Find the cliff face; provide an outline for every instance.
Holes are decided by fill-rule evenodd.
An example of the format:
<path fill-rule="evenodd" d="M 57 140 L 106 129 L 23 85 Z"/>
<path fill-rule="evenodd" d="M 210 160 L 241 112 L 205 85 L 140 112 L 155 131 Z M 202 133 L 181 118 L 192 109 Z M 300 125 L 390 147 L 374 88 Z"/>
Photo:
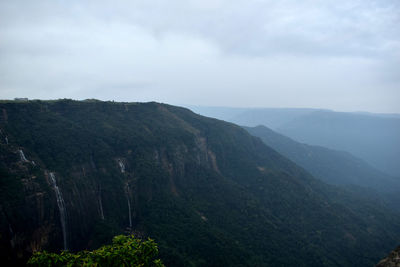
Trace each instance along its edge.
<path fill-rule="evenodd" d="M 400 246 L 394 250 L 385 258 L 380 261 L 376 266 L 377 267 L 400 267 Z"/>
<path fill-rule="evenodd" d="M 334 188 L 320 183 L 303 170 L 235 125 L 199 116 L 185 109 L 154 103 L 139 104 L 135 103 L 83 102 L 65 100 L 57 101 L 18 103 L 11 102 L 1 103 L 0 134 L 0 233 L 1 256 L 9 261 L 24 260 L 34 251 L 45 249 L 49 250 L 94 248 L 109 241 L 113 235 L 123 232 L 132 232 L 141 237 L 151 236 L 159 243 L 161 255 L 165 263 L 175 266 L 206 265 L 262 265 L 331 266 L 340 265 L 359 266 L 372 265 L 400 236 L 400 218 L 372 203 L 355 204 L 354 198 Z M 353 253 L 366 254 L 359 260 L 354 260 Z"/>

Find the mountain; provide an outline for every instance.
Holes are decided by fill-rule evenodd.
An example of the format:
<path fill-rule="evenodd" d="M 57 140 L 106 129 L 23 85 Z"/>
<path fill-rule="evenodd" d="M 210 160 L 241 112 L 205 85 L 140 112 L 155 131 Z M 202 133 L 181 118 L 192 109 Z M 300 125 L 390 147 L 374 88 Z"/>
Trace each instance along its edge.
<path fill-rule="evenodd" d="M 236 124 L 241 125 L 252 127 L 259 125 L 265 125 L 272 129 L 276 129 L 285 124 L 290 122 L 295 119 L 301 116 L 309 114 L 313 112 L 322 110 L 323 109 L 300 108 L 243 108 L 221 107 L 192 106 L 191 106 L 187 107 L 195 112 L 205 116 L 212 117 L 227 121 L 232 122 Z"/>
<path fill-rule="evenodd" d="M 137 236 L 154 238 L 160 247 L 160 257 L 167 266 L 371 266 L 384 256 L 400 240 L 400 217 L 375 201 L 368 201 L 339 188 L 324 184 L 237 125 L 197 115 L 186 109 L 158 103 L 116 103 L 112 102 L 59 100 L 59 101 L 0 102 L 0 253 L 5 265 L 21 263 L 34 251 L 45 249 L 53 251 L 65 248 L 73 251 L 88 248 L 95 248 L 110 241 L 111 237 L 122 232 L 134 232 Z"/>
<path fill-rule="evenodd" d="M 318 111 L 302 116 L 290 122 L 280 126 L 277 130 L 281 133 L 301 142 L 339 150 L 345 150 L 356 156 L 365 160 L 374 167 L 394 176 L 400 177 L 400 166 L 399 162 L 400 154 L 400 118 L 392 117 L 384 117 L 338 112 L 332 112 Z"/>
<path fill-rule="evenodd" d="M 388 175 L 374 168 L 364 161 L 355 157 L 347 152 L 334 150 L 318 146 L 313 146 L 297 142 L 264 126 L 259 126 L 255 127 L 243 127 L 252 135 L 260 138 L 263 142 L 308 171 L 315 177 L 329 184 L 343 186 L 345 186 L 354 193 L 361 195 L 367 198 L 375 198 L 376 201 L 384 201 L 388 207 L 396 211 L 400 211 L 399 203 L 400 199 L 400 179 Z"/>
<path fill-rule="evenodd" d="M 334 150 L 319 146 L 313 146 L 297 142 L 290 138 L 276 132 L 264 126 L 259 126 L 255 127 L 243 127 L 252 135 L 260 138 L 263 142 L 308 171 L 315 177 L 327 183 L 337 185 L 355 185 L 374 189 L 386 192 L 400 192 L 400 180 L 392 177 L 374 168 L 364 161 L 351 155 L 349 152 Z"/>
<path fill-rule="evenodd" d="M 194 110 L 200 114 L 218 118 L 244 126 L 253 127 L 260 125 L 264 125 L 299 142 L 314 145 L 321 146 L 336 150 L 341 150 L 346 151 L 363 160 L 375 168 L 392 176 L 400 177 L 400 164 L 397 163 L 400 156 L 400 114 L 377 114 L 362 112 L 336 112 L 328 110 L 316 109 L 259 108 L 223 108 L 215 107 L 211 108 L 205 107 L 194 107 Z"/>

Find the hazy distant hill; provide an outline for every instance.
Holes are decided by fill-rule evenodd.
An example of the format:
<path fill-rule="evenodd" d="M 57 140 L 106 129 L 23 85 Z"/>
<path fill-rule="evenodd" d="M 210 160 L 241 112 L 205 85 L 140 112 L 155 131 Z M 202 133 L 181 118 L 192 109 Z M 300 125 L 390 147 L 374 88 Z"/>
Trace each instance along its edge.
<path fill-rule="evenodd" d="M 366 161 L 374 167 L 393 176 L 400 177 L 400 114 L 377 114 L 362 112 L 353 113 L 339 112 L 335 112 L 327 110 L 305 109 L 291 109 L 269 108 L 251 109 L 221 108 L 193 107 L 195 111 L 201 114 L 221 119 L 242 125 L 252 127 L 259 125 L 264 125 L 293 139 L 299 142 L 326 147 L 336 150 L 341 150 L 346 151 Z"/>
<path fill-rule="evenodd" d="M 276 129 L 284 124 L 289 122 L 296 118 L 319 110 L 320 109 L 292 108 L 241 108 L 219 107 L 192 106 L 188 106 L 191 110 L 204 116 L 216 118 L 227 121 L 232 122 L 236 124 L 241 125 L 252 127 L 260 125 L 265 125 L 272 129 Z"/>
<path fill-rule="evenodd" d="M 156 103 L 124 103 L 61 100 L 57 101 L 33 101 L 22 103 L 7 101 L 0 103 L 0 254 L 3 262 L 21 260 L 33 251 L 43 249 L 55 250 L 66 247 L 72 250 L 95 247 L 105 243 L 116 233 L 133 232 L 142 237 L 151 236 L 160 246 L 160 254 L 166 266 L 372 266 L 397 244 L 400 237 L 400 217 L 376 202 L 363 199 L 335 187 L 324 184 L 237 125 L 197 115 L 187 109 Z"/>
<path fill-rule="evenodd" d="M 397 191 L 400 195 L 400 180 L 392 177 L 380 171 L 375 169 L 364 161 L 353 156 L 347 152 L 334 150 L 318 146 L 313 146 L 297 142 L 290 138 L 276 132 L 264 126 L 259 126 L 255 127 L 244 127 L 249 133 L 255 136 L 260 137 L 263 142 L 291 160 L 311 173 L 315 177 L 320 179 L 327 183 L 339 185 L 356 185 L 379 190 L 385 192 L 390 192 Z"/>
<path fill-rule="evenodd" d="M 375 116 L 360 114 L 322 111 L 317 111 L 297 118 L 280 126 L 277 130 L 287 136 L 304 143 L 318 145 L 338 150 L 345 150 L 356 156 L 365 160 L 373 166 L 389 174 L 400 177 L 400 118 Z"/>

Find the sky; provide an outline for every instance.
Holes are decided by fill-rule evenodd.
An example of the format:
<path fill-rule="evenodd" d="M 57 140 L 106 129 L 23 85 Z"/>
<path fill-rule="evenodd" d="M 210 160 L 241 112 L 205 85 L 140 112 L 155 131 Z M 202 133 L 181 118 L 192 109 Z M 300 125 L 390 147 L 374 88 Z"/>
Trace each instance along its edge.
<path fill-rule="evenodd" d="M 120 101 L 155 101 L 179 105 L 194 105 L 244 107 L 298 107 L 325 108 L 340 111 L 364 111 L 384 113 L 400 113 L 400 0 L 283 0 L 279 1 L 261 0 L 119 0 L 108 1 L 99 0 L 0 0 L 0 99 L 12 99 L 17 96 L 35 99 L 54 99 L 61 98 L 84 99 L 91 98 Z"/>

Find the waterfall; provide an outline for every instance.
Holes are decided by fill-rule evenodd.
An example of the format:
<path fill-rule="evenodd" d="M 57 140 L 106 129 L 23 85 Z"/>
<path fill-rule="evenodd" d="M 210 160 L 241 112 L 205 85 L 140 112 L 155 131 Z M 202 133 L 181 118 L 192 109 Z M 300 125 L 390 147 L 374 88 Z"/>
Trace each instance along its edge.
<path fill-rule="evenodd" d="M 97 194 L 97 199 L 99 210 L 98 209 L 100 216 L 100 217 L 103 221 L 105 219 L 102 205 L 101 190 L 101 184 L 98 185 L 97 193 L 96 196 Z"/>
<path fill-rule="evenodd" d="M 10 241 L 11 247 L 14 248 L 16 243 L 16 240 L 15 235 L 10 224 L 9 225 L 9 230 L 11 238 Z"/>
<path fill-rule="evenodd" d="M 104 220 L 104 218 L 105 220 L 103 211 L 102 202 L 101 196 L 99 193 L 98 197 L 99 211 L 101 219 Z"/>
<path fill-rule="evenodd" d="M 129 224 L 129 228 L 132 228 L 132 219 L 131 212 L 130 195 L 130 190 L 129 185 L 130 184 L 126 183 L 126 187 L 125 188 L 127 201 L 128 207 Z"/>
<path fill-rule="evenodd" d="M 66 219 L 66 210 L 64 200 L 62 194 L 57 185 L 56 182 L 55 176 L 53 172 L 50 172 L 49 175 L 51 183 L 56 194 L 58 209 L 59 207 L 60 218 L 62 230 L 63 238 L 64 250 L 68 250 L 67 243 L 67 238 Z"/>
<path fill-rule="evenodd" d="M 125 167 L 123 162 L 119 159 L 118 158 L 118 163 L 120 167 L 121 173 L 125 173 Z"/>
<path fill-rule="evenodd" d="M 129 221 L 129 227 L 132 228 L 132 221 L 131 212 L 131 208 L 129 196 L 127 196 L 128 209 Z"/>
<path fill-rule="evenodd" d="M 7 146 L 8 144 L 8 139 L 6 135 L 5 139 Z"/>
<path fill-rule="evenodd" d="M 22 162 L 28 162 L 28 161 L 25 156 L 23 151 L 22 150 L 18 150 L 19 154 L 20 154 L 20 158 Z"/>

